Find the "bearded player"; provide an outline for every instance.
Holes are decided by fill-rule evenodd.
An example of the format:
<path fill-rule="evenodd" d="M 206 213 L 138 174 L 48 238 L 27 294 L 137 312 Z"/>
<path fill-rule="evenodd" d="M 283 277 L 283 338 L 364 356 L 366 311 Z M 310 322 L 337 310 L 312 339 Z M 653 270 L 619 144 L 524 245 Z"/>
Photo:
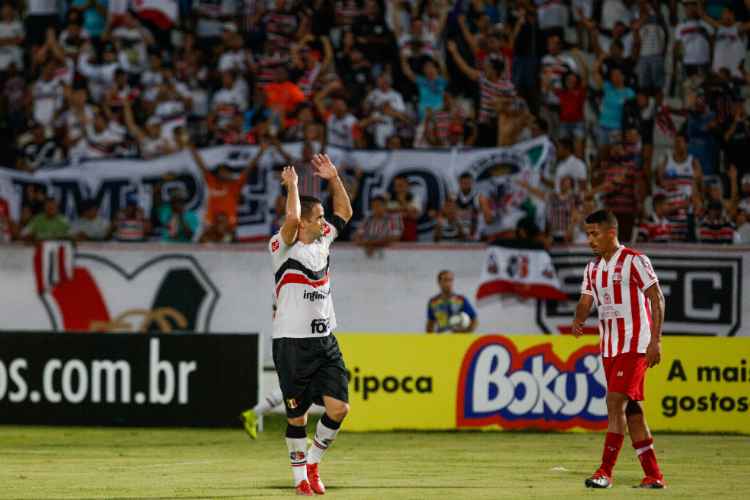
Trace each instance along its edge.
<path fill-rule="evenodd" d="M 307 496 L 326 493 L 318 469 L 323 454 L 333 442 L 348 411 L 348 376 L 336 338 L 332 333 L 336 326 L 329 276 L 329 247 L 352 216 L 351 203 L 336 168 L 327 155 L 318 154 L 312 160 L 314 174 L 328 181 L 333 199 L 333 214 L 327 221 L 321 201 L 313 197 L 299 196 L 297 174 L 292 166 L 285 167 L 282 172 L 282 181 L 287 191 L 286 216 L 280 231 L 272 237 L 269 243 L 275 277 L 275 297 L 277 308 L 273 321 L 273 358 L 278 375 L 288 421 L 286 439 L 297 494 Z M 323 405 L 326 410 L 317 425 L 313 442 L 308 451 L 306 428 L 308 411 L 313 402 Z"/>
<path fill-rule="evenodd" d="M 643 407 L 645 375 L 647 368 L 657 365 L 661 358 L 661 333 L 664 315 L 664 297 L 648 257 L 619 244 L 618 237 L 618 223 L 614 214 L 603 209 L 589 214 L 585 220 L 585 229 L 590 247 L 597 257 L 585 267 L 580 299 L 575 314 L 573 332 L 577 337 L 583 335 L 583 326 L 593 302 L 597 307 L 599 320 L 600 350 L 607 382 L 608 431 L 606 435 L 601 465 L 593 475 L 584 482 L 586 486 L 592 488 L 611 488 L 613 469 L 624 440 L 626 426 L 645 475 L 639 487 L 660 489 L 666 486 L 654 453 L 652 436 L 646 423 Z"/>

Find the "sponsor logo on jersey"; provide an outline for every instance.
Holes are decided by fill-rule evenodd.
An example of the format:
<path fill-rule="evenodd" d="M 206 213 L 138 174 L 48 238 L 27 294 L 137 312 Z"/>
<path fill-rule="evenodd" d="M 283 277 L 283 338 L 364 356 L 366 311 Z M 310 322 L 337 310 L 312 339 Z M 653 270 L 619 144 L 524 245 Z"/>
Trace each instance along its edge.
<path fill-rule="evenodd" d="M 544 344 L 519 352 L 510 339 L 498 336 L 483 336 L 473 343 L 464 357 L 459 375 L 459 387 L 457 399 L 457 427 L 462 428 L 498 425 L 504 428 L 532 428 L 561 430 L 576 427 L 588 429 L 604 429 L 607 424 L 606 395 L 606 378 L 598 353 L 598 346 L 585 346 L 571 354 L 567 360 L 562 360 L 552 351 L 551 344 Z"/>
<path fill-rule="evenodd" d="M 326 299 L 330 294 L 330 290 L 322 290 L 324 291 L 316 290 L 309 291 L 303 291 L 303 299 L 313 302 Z"/>

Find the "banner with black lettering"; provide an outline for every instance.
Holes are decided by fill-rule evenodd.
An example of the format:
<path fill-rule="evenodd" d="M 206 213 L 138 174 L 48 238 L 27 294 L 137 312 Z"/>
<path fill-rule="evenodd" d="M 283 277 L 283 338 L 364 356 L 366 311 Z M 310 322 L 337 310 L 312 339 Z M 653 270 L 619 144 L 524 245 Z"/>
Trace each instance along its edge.
<path fill-rule="evenodd" d="M 131 334 L 109 334 L 95 335 L 64 333 L 0 333 L 0 424 L 167 426 L 235 426 L 240 412 L 255 405 L 259 397 L 260 348 L 258 334 L 232 335 L 170 334 L 166 335 Z"/>
<path fill-rule="evenodd" d="M 568 296 L 562 291 L 549 253 L 542 246 L 536 246 L 513 240 L 501 240 L 487 247 L 479 286 L 476 295 L 478 301 L 501 296 L 550 300 L 567 300 Z"/>
<path fill-rule="evenodd" d="M 440 209 L 448 194 L 457 192 L 459 175 L 468 172 L 476 179 L 476 190 L 490 198 L 499 221 L 512 230 L 523 216 L 535 216 L 540 226 L 544 224 L 541 202 L 532 198 L 519 180 L 538 187 L 541 177 L 555 157 L 551 141 L 545 136 L 505 148 L 458 150 L 413 150 L 383 151 L 345 150 L 331 146 L 327 151 L 344 176 L 353 181 L 358 168 L 357 189 L 353 200 L 354 218 L 351 222 L 354 228 L 369 214 L 370 201 L 374 196 L 392 192 L 395 176 L 406 176 L 421 207 L 422 215 L 418 222 L 419 239 L 431 240 L 435 221 L 427 214 Z M 18 220 L 25 192 L 32 186 L 37 186 L 59 199 L 61 212 L 70 218 L 77 218 L 80 206 L 87 201 L 95 201 L 103 218 L 110 218 L 123 206 L 128 195 L 136 195 L 147 214 L 151 212 L 154 191 L 158 186 L 165 196 L 171 188 L 179 188 L 187 197 L 187 208 L 203 214 L 208 194 L 201 172 L 187 151 L 151 160 L 123 159 L 95 160 L 39 170 L 34 175 L 0 167 L 0 197 L 8 201 L 13 219 Z M 274 217 L 274 203 L 281 191 L 279 171 L 287 161 L 277 150 L 268 150 L 258 159 L 257 168 L 251 171 L 242 189 L 237 211 L 237 235 L 241 240 L 250 241 L 268 237 Z M 235 147 L 223 146 L 203 149 L 199 152 L 210 170 L 224 164 L 238 175 L 257 154 L 258 148 L 251 146 Z M 301 144 L 283 144 L 284 151 L 292 158 L 301 158 Z M 159 235 L 159 227 L 154 227 L 154 236 Z"/>

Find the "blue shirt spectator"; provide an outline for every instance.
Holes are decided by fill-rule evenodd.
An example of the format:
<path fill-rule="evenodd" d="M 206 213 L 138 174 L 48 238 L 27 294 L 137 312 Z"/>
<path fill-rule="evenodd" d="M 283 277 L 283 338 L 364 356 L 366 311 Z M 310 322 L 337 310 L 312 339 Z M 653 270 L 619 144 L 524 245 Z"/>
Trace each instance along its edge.
<path fill-rule="evenodd" d="M 477 314 L 468 299 L 464 296 L 453 292 L 454 274 L 450 271 L 445 270 L 438 273 L 438 284 L 442 292 L 429 299 L 427 309 L 427 321 L 426 332 L 431 333 L 458 332 L 465 333 L 475 331 L 477 324 Z M 463 323 L 461 318 L 462 312 L 466 314 L 470 320 L 468 324 Z"/>
<path fill-rule="evenodd" d="M 634 91 L 628 87 L 617 87 L 608 81 L 605 81 L 603 85 L 603 95 L 599 120 L 599 125 L 611 130 L 620 130 L 622 126 L 623 109 L 626 101 L 635 97 Z"/>
<path fill-rule="evenodd" d="M 73 0 L 70 8 L 81 11 L 83 18 L 83 29 L 93 38 L 100 38 L 105 29 L 106 24 L 108 4 L 108 0 Z"/>

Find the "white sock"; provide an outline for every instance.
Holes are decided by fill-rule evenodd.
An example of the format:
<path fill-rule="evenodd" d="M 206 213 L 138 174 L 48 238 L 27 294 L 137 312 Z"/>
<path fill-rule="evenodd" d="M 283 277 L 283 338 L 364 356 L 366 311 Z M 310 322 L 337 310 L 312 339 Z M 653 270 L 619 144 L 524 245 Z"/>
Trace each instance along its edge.
<path fill-rule="evenodd" d="M 333 421 L 325 413 L 321 418 L 317 425 L 314 440 L 308 452 L 308 463 L 316 464 L 320 462 L 326 450 L 330 447 L 339 431 L 341 423 Z"/>
<path fill-rule="evenodd" d="M 294 479 L 294 485 L 297 486 L 302 481 L 307 479 L 307 458 L 306 454 L 307 442 L 307 438 L 291 438 L 287 437 L 286 441 L 290 457 L 290 462 Z"/>
<path fill-rule="evenodd" d="M 283 398 L 282 393 L 280 389 L 276 389 L 269 394 L 254 407 L 253 406 L 253 411 L 259 416 L 264 415 L 274 408 L 282 403 Z"/>

